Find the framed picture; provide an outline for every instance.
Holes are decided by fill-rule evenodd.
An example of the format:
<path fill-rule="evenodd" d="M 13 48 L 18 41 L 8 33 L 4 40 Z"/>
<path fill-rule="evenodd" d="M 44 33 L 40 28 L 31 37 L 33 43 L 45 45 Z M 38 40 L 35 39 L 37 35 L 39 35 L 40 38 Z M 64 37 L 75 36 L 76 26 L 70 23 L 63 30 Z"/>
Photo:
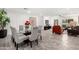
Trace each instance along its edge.
<path fill-rule="evenodd" d="M 67 19 L 63 19 L 62 22 L 62 27 L 65 28 L 67 27 L 68 21 Z"/>
<path fill-rule="evenodd" d="M 68 19 L 68 23 L 69 23 L 74 20 L 72 19 Z"/>
<path fill-rule="evenodd" d="M 54 21 L 54 25 L 58 25 L 58 19 L 55 19 Z"/>
<path fill-rule="evenodd" d="M 48 26 L 49 24 L 49 20 L 45 20 L 45 25 Z"/>
<path fill-rule="evenodd" d="M 62 23 L 68 23 L 68 21 L 69 20 L 66 19 L 62 20 Z"/>

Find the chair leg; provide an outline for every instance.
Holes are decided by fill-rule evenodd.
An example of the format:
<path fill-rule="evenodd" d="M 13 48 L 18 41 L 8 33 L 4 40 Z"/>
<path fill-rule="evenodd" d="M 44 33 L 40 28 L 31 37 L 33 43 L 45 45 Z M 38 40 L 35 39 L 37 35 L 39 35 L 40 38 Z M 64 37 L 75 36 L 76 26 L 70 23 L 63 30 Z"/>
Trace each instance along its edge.
<path fill-rule="evenodd" d="M 35 40 L 37 44 L 38 46 L 38 39 Z"/>
<path fill-rule="evenodd" d="M 42 40 L 42 36 L 40 36 L 41 41 Z"/>
<path fill-rule="evenodd" d="M 16 50 L 18 50 L 18 44 L 16 44 Z"/>
<path fill-rule="evenodd" d="M 29 42 L 30 42 L 28 38 L 27 46 L 29 46 Z"/>
<path fill-rule="evenodd" d="M 17 51 L 18 49 L 18 45 L 15 41 L 14 44 L 16 48 Z"/>
<path fill-rule="evenodd" d="M 15 38 L 11 37 L 13 43 L 14 43 L 14 39 Z"/>
<path fill-rule="evenodd" d="M 38 44 L 38 38 L 37 40 L 37 46 Z"/>
<path fill-rule="evenodd" d="M 14 46 L 16 47 L 16 42 L 14 42 Z"/>
<path fill-rule="evenodd" d="M 27 46 L 29 46 L 29 42 L 28 41 Z"/>
<path fill-rule="evenodd" d="M 32 41 L 30 41 L 30 46 L 32 49 Z"/>

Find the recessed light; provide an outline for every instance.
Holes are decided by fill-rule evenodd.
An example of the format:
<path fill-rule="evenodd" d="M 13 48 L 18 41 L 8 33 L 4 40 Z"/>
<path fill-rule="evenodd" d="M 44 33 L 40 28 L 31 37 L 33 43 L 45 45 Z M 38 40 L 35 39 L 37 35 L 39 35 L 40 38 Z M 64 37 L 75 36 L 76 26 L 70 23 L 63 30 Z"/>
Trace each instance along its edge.
<path fill-rule="evenodd" d="M 30 14 L 32 12 L 29 10 L 27 10 L 27 13 Z"/>

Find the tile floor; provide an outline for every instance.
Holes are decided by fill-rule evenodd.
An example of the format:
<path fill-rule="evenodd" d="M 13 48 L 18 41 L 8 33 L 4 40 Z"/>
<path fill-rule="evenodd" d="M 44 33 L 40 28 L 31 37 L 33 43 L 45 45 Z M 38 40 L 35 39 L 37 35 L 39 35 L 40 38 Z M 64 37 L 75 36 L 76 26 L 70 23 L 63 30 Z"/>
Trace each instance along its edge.
<path fill-rule="evenodd" d="M 38 46 L 34 45 L 33 48 L 30 48 L 30 46 L 25 45 L 21 47 L 19 47 L 19 50 L 79 50 L 79 36 L 76 37 L 72 36 L 68 36 L 66 32 L 66 30 L 62 35 L 52 34 L 51 30 L 45 30 L 47 31 L 42 31 L 42 33 L 43 39 L 41 40 L 39 40 L 39 42 Z M 0 39 L 0 50 L 15 50 L 15 49 L 14 45 L 11 40 L 10 35 L 9 34 L 6 38 L 2 39 Z"/>

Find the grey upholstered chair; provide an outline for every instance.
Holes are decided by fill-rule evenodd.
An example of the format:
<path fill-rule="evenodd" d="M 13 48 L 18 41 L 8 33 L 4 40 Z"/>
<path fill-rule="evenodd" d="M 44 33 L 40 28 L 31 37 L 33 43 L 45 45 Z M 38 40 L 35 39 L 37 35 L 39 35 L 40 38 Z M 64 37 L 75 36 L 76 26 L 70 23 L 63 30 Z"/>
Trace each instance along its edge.
<path fill-rule="evenodd" d="M 24 33 L 24 26 L 23 25 L 19 25 L 19 33 Z"/>
<path fill-rule="evenodd" d="M 39 26 L 38 29 L 38 38 L 42 40 L 42 26 Z"/>
<path fill-rule="evenodd" d="M 12 36 L 13 41 L 15 44 L 16 50 L 18 50 L 18 48 L 19 44 L 23 42 L 23 41 L 28 39 L 28 36 L 26 36 L 22 34 L 18 35 L 16 29 L 12 27 L 11 26 Z"/>
<path fill-rule="evenodd" d="M 31 35 L 29 37 L 30 45 L 32 49 L 32 47 L 33 43 L 37 43 L 38 46 L 38 29 L 39 28 L 35 27 L 31 30 Z"/>

